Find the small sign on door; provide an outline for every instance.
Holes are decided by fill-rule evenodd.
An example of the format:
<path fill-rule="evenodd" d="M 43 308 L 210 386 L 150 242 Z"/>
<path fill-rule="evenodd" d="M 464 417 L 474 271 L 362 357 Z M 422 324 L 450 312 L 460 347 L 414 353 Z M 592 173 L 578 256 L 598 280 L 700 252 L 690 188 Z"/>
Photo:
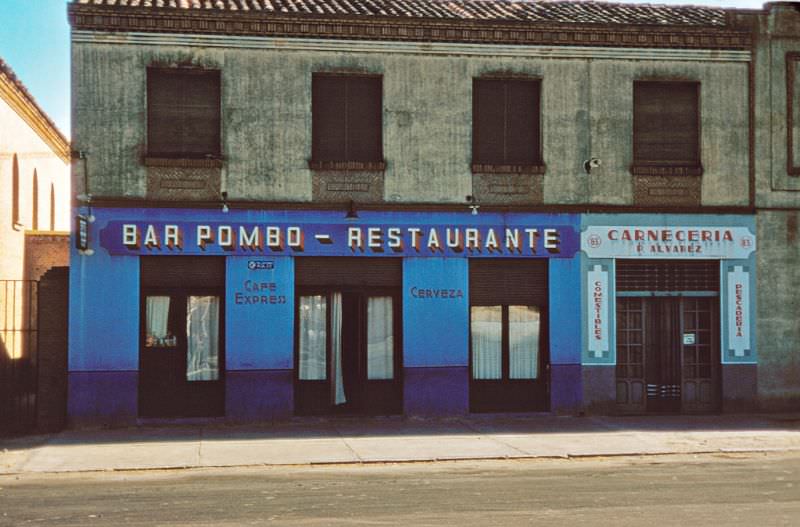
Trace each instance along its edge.
<path fill-rule="evenodd" d="M 686 345 L 694 345 L 696 340 L 696 335 L 693 333 L 684 333 L 683 336 L 683 344 Z"/>

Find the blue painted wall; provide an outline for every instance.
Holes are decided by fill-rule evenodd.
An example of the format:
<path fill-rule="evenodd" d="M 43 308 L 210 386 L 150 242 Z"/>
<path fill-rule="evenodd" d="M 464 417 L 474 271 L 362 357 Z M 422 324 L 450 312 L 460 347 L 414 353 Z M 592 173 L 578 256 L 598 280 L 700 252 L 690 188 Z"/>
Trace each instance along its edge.
<path fill-rule="evenodd" d="M 226 281 L 226 370 L 268 370 L 293 368 L 294 275 L 294 260 L 290 257 L 273 257 L 257 258 L 232 256 L 227 258 Z M 248 265 L 253 260 L 271 262 L 273 269 L 250 269 Z"/>
<path fill-rule="evenodd" d="M 579 409 L 582 402 L 581 365 L 582 335 L 583 318 L 581 308 L 581 295 L 582 270 L 580 257 L 568 260 L 550 260 L 549 271 L 549 333 L 551 372 L 551 411 L 558 413 L 573 413 Z"/>
<path fill-rule="evenodd" d="M 403 266 L 403 323 L 404 367 L 423 367 L 466 366 L 468 362 L 469 301 L 468 282 L 468 260 L 461 258 L 405 258 Z M 420 291 L 452 291 L 462 296 L 455 298 L 440 298 L 420 297 Z"/>

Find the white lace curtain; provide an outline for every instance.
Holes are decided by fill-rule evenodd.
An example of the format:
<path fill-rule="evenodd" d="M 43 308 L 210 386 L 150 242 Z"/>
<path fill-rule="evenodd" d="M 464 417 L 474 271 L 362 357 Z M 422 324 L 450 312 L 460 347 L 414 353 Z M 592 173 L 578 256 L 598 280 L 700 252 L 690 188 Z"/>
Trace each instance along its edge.
<path fill-rule="evenodd" d="M 509 378 L 514 379 L 534 379 L 538 377 L 540 317 L 539 308 L 532 306 L 509 306 Z"/>
<path fill-rule="evenodd" d="M 219 379 L 219 298 L 215 296 L 189 296 L 187 300 L 187 381 L 213 381 Z"/>
<path fill-rule="evenodd" d="M 384 296 L 382 297 L 369 297 L 367 301 L 367 369 L 368 379 L 393 379 L 393 362 L 394 338 L 392 297 Z"/>
<path fill-rule="evenodd" d="M 331 313 L 332 349 L 334 373 L 334 404 L 338 405 L 346 403 L 346 398 L 344 389 L 342 365 L 342 344 L 341 340 L 342 320 L 342 293 L 333 293 L 331 296 Z"/>
<path fill-rule="evenodd" d="M 474 379 L 502 379 L 502 306 L 471 306 L 472 366 L 472 374 Z"/>
<path fill-rule="evenodd" d="M 147 296 L 146 301 L 146 341 L 145 345 L 149 347 L 166 345 L 166 340 L 168 328 L 168 321 L 170 301 L 170 296 Z"/>
<path fill-rule="evenodd" d="M 327 379 L 326 370 L 326 344 L 327 340 L 326 319 L 327 302 L 325 296 L 320 295 L 301 296 L 299 300 L 299 379 L 304 380 L 323 380 Z"/>

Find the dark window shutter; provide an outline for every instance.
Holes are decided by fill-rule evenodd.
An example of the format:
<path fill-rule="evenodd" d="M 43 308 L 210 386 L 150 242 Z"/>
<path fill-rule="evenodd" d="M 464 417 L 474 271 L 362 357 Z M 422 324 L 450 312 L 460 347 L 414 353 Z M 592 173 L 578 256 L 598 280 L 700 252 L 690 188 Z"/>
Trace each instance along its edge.
<path fill-rule="evenodd" d="M 539 143 L 539 115 L 539 81 L 514 80 L 506 82 L 507 90 L 507 103 L 506 107 L 507 121 L 506 146 L 506 164 L 535 164 L 540 162 L 539 155 L 540 150 Z"/>
<path fill-rule="evenodd" d="M 382 161 L 382 79 L 378 77 L 352 76 L 319 74 L 312 77 L 312 161 L 358 161 L 363 162 Z"/>
<path fill-rule="evenodd" d="M 470 298 L 471 305 L 531 305 L 546 306 L 548 302 L 548 279 L 547 268 L 548 264 L 546 259 L 510 259 L 498 260 L 470 259 L 469 264 Z"/>
<path fill-rule="evenodd" d="M 402 283 L 402 259 L 389 257 L 379 258 L 337 257 L 296 257 L 295 262 L 295 281 L 298 286 L 359 286 L 382 287 L 399 287 Z"/>
<path fill-rule="evenodd" d="M 319 161 L 344 160 L 346 152 L 345 118 L 346 114 L 346 87 L 345 78 L 326 75 L 314 75 L 312 79 L 312 160 Z"/>
<path fill-rule="evenodd" d="M 505 164 L 504 150 L 505 130 L 505 88 L 504 81 L 500 80 L 474 79 L 473 84 L 473 162 L 483 164 Z"/>
<path fill-rule="evenodd" d="M 643 292 L 673 291 L 696 291 L 715 292 L 719 290 L 719 262 L 714 260 L 696 261 L 640 260 L 617 260 L 616 269 L 616 288 L 618 292 L 635 291 Z"/>
<path fill-rule="evenodd" d="M 352 77 L 347 79 L 347 161 L 382 161 L 382 83 L 380 77 Z"/>
<path fill-rule="evenodd" d="M 218 71 L 184 70 L 148 69 L 148 155 L 198 157 L 211 156 L 218 157 L 220 153 L 220 76 Z"/>
<path fill-rule="evenodd" d="M 140 280 L 142 287 L 178 288 L 183 287 L 211 288 L 224 286 L 225 280 L 225 257 L 204 257 L 176 256 L 170 257 L 156 256 L 140 257 Z"/>
<path fill-rule="evenodd" d="M 642 162 L 672 164 L 689 164 L 694 165 L 699 163 L 699 137 L 698 100 L 699 84 L 692 82 L 659 82 L 642 81 L 634 83 L 634 162 Z"/>

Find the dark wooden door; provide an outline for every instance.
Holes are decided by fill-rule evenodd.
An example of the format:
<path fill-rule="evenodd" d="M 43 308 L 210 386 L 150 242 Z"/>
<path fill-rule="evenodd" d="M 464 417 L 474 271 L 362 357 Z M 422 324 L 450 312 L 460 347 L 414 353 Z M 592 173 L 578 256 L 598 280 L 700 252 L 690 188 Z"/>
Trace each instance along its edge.
<path fill-rule="evenodd" d="M 145 417 L 196 417 L 219 416 L 224 415 L 224 347 L 221 297 L 216 290 L 167 291 L 161 290 L 144 291 L 141 320 L 142 336 L 140 347 L 139 396 L 139 415 Z"/>
<path fill-rule="evenodd" d="M 401 343 L 400 300 L 396 291 L 377 288 L 330 291 L 312 289 L 300 290 L 297 301 L 295 367 L 296 371 L 295 412 L 302 415 L 326 414 L 345 415 L 370 415 L 394 414 L 402 412 Z"/>
<path fill-rule="evenodd" d="M 617 301 L 617 404 L 619 412 L 628 413 L 654 412 L 659 413 L 699 413 L 716 411 L 719 403 L 719 363 L 718 326 L 715 297 L 619 297 Z"/>

